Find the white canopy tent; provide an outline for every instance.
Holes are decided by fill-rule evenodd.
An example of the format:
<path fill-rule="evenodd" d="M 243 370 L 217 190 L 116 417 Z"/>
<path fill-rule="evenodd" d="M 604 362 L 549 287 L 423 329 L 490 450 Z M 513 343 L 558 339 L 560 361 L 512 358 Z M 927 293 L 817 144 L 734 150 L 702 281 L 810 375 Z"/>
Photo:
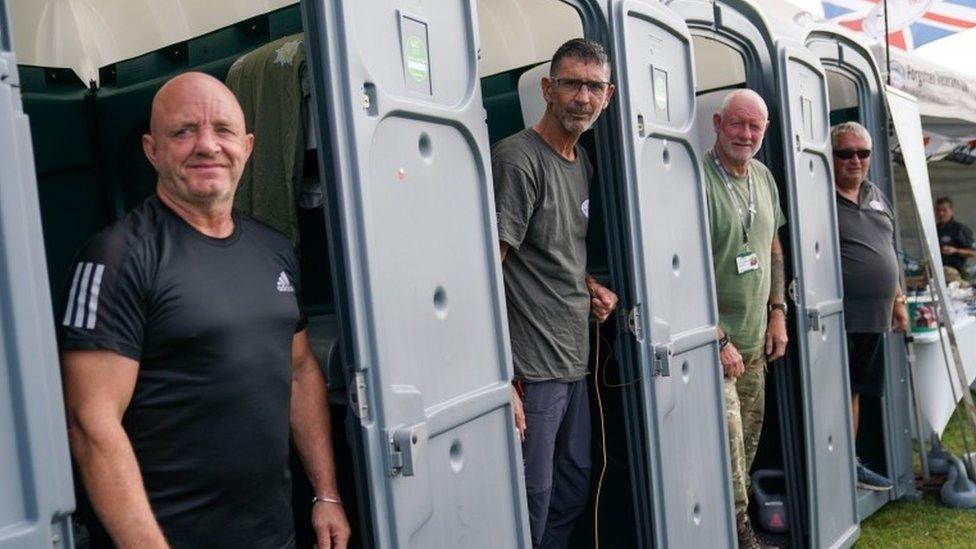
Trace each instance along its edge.
<path fill-rule="evenodd" d="M 47 67 L 72 69 L 84 83 L 99 83 L 99 68 L 205 34 L 247 19 L 298 2 L 293 0 L 13 0 L 7 3 L 13 25 L 14 46 L 20 64 Z"/>
<path fill-rule="evenodd" d="M 960 156 L 976 154 L 972 150 L 976 143 L 976 60 L 971 53 L 976 50 L 976 0 L 888 0 L 888 28 L 891 45 L 886 47 L 884 29 L 884 1 L 870 0 L 756 0 L 779 33 L 799 38 L 810 24 L 826 21 L 857 33 L 870 44 L 883 74 L 887 72 L 886 53 L 890 51 L 891 85 L 917 98 L 925 135 L 926 155 L 930 160 L 938 160 L 955 151 Z M 957 31 L 969 26 L 969 30 Z"/>

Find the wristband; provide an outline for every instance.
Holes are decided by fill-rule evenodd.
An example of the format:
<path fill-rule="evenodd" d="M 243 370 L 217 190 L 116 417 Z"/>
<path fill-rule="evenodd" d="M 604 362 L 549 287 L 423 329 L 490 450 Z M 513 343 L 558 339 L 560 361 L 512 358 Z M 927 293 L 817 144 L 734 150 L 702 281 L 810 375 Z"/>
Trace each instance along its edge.
<path fill-rule="evenodd" d="M 719 349 L 721 350 L 725 348 L 730 342 L 730 335 L 726 334 L 718 340 L 719 344 Z"/>
<path fill-rule="evenodd" d="M 342 506 L 343 502 L 339 499 L 319 496 L 313 496 L 312 501 L 312 505 L 319 502 L 329 503 L 336 504 Z"/>

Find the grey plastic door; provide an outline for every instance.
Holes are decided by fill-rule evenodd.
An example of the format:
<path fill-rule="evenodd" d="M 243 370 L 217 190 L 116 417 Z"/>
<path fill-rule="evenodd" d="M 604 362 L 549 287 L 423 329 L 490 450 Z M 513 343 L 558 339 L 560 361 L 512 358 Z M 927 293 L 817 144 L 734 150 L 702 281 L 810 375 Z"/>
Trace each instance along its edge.
<path fill-rule="evenodd" d="M 783 115 L 787 187 L 790 198 L 789 214 L 795 281 L 792 290 L 798 322 L 797 341 L 805 368 L 801 371 L 809 511 L 812 528 L 809 542 L 812 547 L 830 547 L 852 543 L 858 532 L 858 519 L 855 494 L 853 440 L 848 382 L 839 249 L 837 238 L 837 216 L 831 164 L 826 76 L 817 58 L 800 45 L 784 41 L 777 44 L 776 78 Z"/>
<path fill-rule="evenodd" d="M 361 443 L 375 545 L 381 547 L 513 547 L 529 545 L 521 456 L 510 403 L 512 373 L 491 184 L 488 141 L 477 71 L 477 29 L 475 4 L 465 1 L 317 0 L 303 3 L 314 94 L 320 117 L 318 143 L 331 143 L 335 174 L 324 176 L 330 191 L 331 240 L 337 256 L 341 256 L 341 325 Z"/>
<path fill-rule="evenodd" d="M 694 76 L 690 33 L 682 20 L 661 4 L 648 1 L 624 0 L 611 2 L 611 24 L 615 78 L 619 84 L 620 138 L 625 177 L 623 193 L 627 210 L 633 303 L 626 304 L 642 370 L 642 400 L 647 440 L 654 543 L 656 547 L 727 547 L 735 545 L 728 446 L 716 336 L 717 315 L 703 182 L 694 124 Z"/>
<path fill-rule="evenodd" d="M 28 120 L 22 109 L 17 68 L 4 0 L 0 0 L 0 548 L 47 547 L 71 547 L 70 514 L 74 507 L 74 501 L 53 319 L 39 210 L 34 163 Z"/>
<path fill-rule="evenodd" d="M 855 82 L 860 106 L 858 121 L 867 128 L 872 137 L 874 153 L 871 158 L 869 177 L 886 195 L 892 204 L 896 204 L 888 135 L 888 109 L 881 75 L 870 51 L 856 41 L 830 30 L 814 30 L 807 38 L 806 45 L 819 59 L 823 67 Z M 915 493 L 911 430 L 909 373 L 903 334 L 887 333 L 886 338 L 885 367 L 887 371 L 882 413 L 884 432 L 880 438 L 884 444 L 884 455 L 887 466 L 886 476 L 894 480 L 894 489 L 886 492 L 859 491 L 859 516 L 863 519 L 886 502 Z M 896 230 L 896 237 L 901 233 Z"/>

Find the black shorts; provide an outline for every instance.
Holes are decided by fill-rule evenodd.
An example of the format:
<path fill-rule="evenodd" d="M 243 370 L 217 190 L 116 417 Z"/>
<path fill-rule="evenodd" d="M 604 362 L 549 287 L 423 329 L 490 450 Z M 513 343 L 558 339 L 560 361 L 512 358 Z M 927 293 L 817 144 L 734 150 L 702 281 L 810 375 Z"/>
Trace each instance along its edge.
<path fill-rule="evenodd" d="M 849 368 L 852 393 L 870 395 L 879 397 L 883 396 L 885 376 L 883 344 L 884 338 L 882 333 L 847 333 Z"/>

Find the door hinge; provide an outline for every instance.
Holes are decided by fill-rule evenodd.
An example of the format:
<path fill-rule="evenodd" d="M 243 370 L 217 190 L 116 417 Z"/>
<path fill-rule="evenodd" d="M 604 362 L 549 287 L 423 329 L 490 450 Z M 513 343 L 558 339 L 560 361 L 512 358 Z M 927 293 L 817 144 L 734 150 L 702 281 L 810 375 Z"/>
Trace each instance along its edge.
<path fill-rule="evenodd" d="M 642 340 L 643 334 L 642 335 L 641 309 L 641 305 L 638 304 L 632 307 L 628 313 L 628 321 L 627 323 L 629 332 L 635 336 L 637 340 Z"/>
<path fill-rule="evenodd" d="M 673 353 L 673 350 L 671 344 L 656 344 L 652 346 L 654 370 L 653 375 L 657 376 L 666 377 L 670 375 L 670 364 Z"/>
<path fill-rule="evenodd" d="M 795 277 L 789 284 L 787 288 L 788 297 L 792 300 L 794 304 L 794 309 L 798 302 L 797 295 L 798 281 Z"/>
<path fill-rule="evenodd" d="M 364 373 L 362 372 L 356 372 L 354 377 L 352 386 L 349 389 L 351 402 L 354 404 L 356 416 L 361 420 L 367 419 L 369 412 L 367 390 Z"/>
<path fill-rule="evenodd" d="M 409 427 L 395 429 L 390 431 L 389 442 L 390 472 L 391 476 L 414 476 L 416 472 L 416 467 L 426 445 L 427 437 L 427 426 L 425 421 Z"/>

